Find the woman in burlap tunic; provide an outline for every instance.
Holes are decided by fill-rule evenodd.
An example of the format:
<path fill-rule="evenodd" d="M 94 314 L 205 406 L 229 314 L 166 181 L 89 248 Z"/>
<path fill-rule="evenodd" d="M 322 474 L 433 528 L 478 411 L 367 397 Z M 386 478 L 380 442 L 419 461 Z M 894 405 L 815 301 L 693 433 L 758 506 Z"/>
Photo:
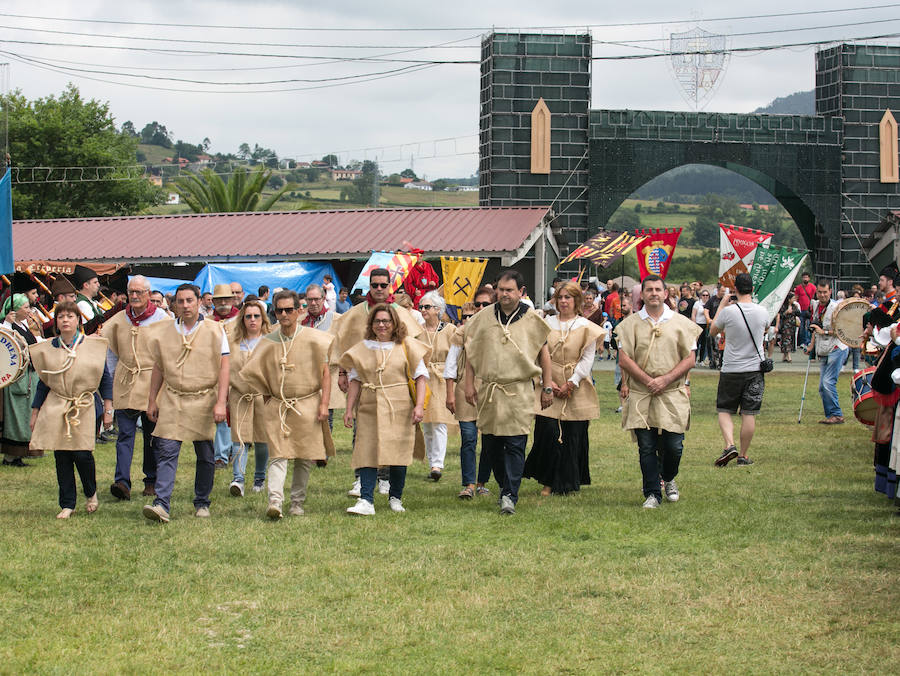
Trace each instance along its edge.
<path fill-rule="evenodd" d="M 429 373 L 430 401 L 426 409 L 422 427 L 424 438 L 426 457 L 430 467 L 430 478 L 436 482 L 441 478 L 446 454 L 448 430 L 448 425 L 455 425 L 456 421 L 446 406 L 446 385 L 443 377 L 443 373 L 452 335 L 456 333 L 453 324 L 444 324 L 440 319 L 444 312 L 446 305 L 441 295 L 435 291 L 430 291 L 423 296 L 420 302 L 419 309 L 425 320 L 425 331 L 420 340 L 429 346 L 430 356 L 426 365 Z"/>
<path fill-rule="evenodd" d="M 57 338 L 32 346 L 30 354 L 35 369 L 40 379 L 31 414 L 31 446 L 36 449 L 54 451 L 59 491 L 60 519 L 69 518 L 77 505 L 74 471 L 77 469 L 87 501 L 85 510 L 92 514 L 98 507 L 96 488 L 96 471 L 93 453 L 97 431 L 94 398 L 94 392 L 99 389 L 104 400 L 104 424 L 112 424 L 112 378 L 106 367 L 107 340 L 98 336 L 86 336 L 80 331 L 81 315 L 75 303 L 64 301 L 57 306 L 54 321 Z"/>
<path fill-rule="evenodd" d="M 291 490 L 291 514 L 302 516 L 310 470 L 316 461 L 325 461 L 334 451 L 328 420 L 328 404 L 331 379 L 327 368 L 328 354 L 333 338 L 330 334 L 299 325 L 299 297 L 294 291 L 280 291 L 274 295 L 273 303 L 280 328 L 262 339 L 240 374 L 251 390 L 263 396 L 262 416 L 269 445 L 268 487 L 269 501 L 267 512 L 268 518 L 279 519 L 282 515 L 283 489 L 286 477 L 288 460 L 294 460 Z"/>
<path fill-rule="evenodd" d="M 244 304 L 236 317 L 229 343 L 230 355 L 229 399 L 230 427 L 233 446 L 233 479 L 228 490 L 233 497 L 244 497 L 244 479 L 249 449 L 252 444 L 255 454 L 255 465 L 253 491 L 260 492 L 264 484 L 268 459 L 268 448 L 262 411 L 262 397 L 252 392 L 240 373 L 260 341 L 270 330 L 265 304 L 260 301 L 249 301 Z"/>
<path fill-rule="evenodd" d="M 374 515 L 374 491 L 378 465 L 389 467 L 390 477 L 389 504 L 394 512 L 403 512 L 402 497 L 407 467 L 412 463 L 415 440 L 415 425 L 424 419 L 424 402 L 428 373 L 425 363 L 429 349 L 422 343 L 405 335 L 405 329 L 395 309 L 388 304 L 377 304 L 369 315 L 366 338 L 343 355 L 339 364 L 348 371 L 348 403 L 344 418 L 345 427 L 352 427 L 355 417 L 358 423 L 351 465 L 360 470 L 361 496 L 355 505 L 347 510 L 351 514 Z M 408 382 L 409 377 L 415 380 L 416 400 L 412 400 Z"/>
<path fill-rule="evenodd" d="M 590 485 L 588 423 L 599 415 L 597 396 L 592 379 L 592 371 L 597 344 L 605 339 L 602 327 L 580 316 L 583 298 L 580 286 L 567 281 L 557 288 L 553 298 L 559 314 L 546 319 L 551 329 L 547 342 L 551 358 L 553 381 L 553 404 L 542 411 L 538 392 L 535 397 L 535 422 L 532 448 L 525 464 L 524 477 L 537 479 L 543 486 L 542 495 L 559 494 L 563 495 L 580 490 L 580 485 Z"/>

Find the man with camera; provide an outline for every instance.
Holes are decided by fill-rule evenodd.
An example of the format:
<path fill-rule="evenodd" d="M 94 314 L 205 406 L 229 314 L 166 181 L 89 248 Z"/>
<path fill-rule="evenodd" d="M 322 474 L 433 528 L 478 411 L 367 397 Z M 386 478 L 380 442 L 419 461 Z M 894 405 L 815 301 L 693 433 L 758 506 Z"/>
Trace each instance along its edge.
<path fill-rule="evenodd" d="M 717 393 L 716 407 L 720 429 L 725 443 L 725 448 L 714 464 L 722 468 L 736 457 L 738 465 L 750 465 L 753 461 L 748 458 L 748 450 L 755 431 L 756 417 L 760 410 L 764 392 L 764 373 L 771 370 L 771 360 L 764 360 L 762 341 L 768 318 L 766 310 L 752 301 L 753 286 L 750 274 L 742 273 L 735 276 L 735 294 L 722 301 L 709 328 L 709 334 L 711 338 L 723 331 L 726 335 L 725 346 Z M 740 451 L 735 447 L 733 416 L 741 413 Z"/>

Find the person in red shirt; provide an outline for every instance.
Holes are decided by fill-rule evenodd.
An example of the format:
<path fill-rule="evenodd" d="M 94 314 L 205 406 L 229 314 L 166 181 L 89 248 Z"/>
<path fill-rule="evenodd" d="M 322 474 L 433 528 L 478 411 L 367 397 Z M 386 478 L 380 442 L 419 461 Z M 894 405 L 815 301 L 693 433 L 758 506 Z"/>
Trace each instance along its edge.
<path fill-rule="evenodd" d="M 800 322 L 798 336 L 798 345 L 803 346 L 808 345 L 810 338 L 809 333 L 810 305 L 816 296 L 816 286 L 810 282 L 810 273 L 804 272 L 801 276 L 801 283 L 796 286 L 794 290 L 800 309 Z"/>
<path fill-rule="evenodd" d="M 615 321 L 621 320 L 621 305 L 619 293 L 618 294 L 619 288 L 618 283 L 612 282 L 609 285 L 609 292 L 604 301 L 603 310 Z"/>

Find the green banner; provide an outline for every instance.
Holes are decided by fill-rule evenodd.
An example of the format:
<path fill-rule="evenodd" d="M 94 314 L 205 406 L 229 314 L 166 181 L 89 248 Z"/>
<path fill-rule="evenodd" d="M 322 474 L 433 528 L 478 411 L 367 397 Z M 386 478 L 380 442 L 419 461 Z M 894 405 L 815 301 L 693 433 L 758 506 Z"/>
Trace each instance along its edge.
<path fill-rule="evenodd" d="M 766 309 L 771 321 L 780 309 L 783 302 L 792 288 L 795 277 L 809 252 L 788 247 L 773 246 L 766 244 L 761 244 L 758 248 L 751 273 L 754 289 L 754 300 Z"/>

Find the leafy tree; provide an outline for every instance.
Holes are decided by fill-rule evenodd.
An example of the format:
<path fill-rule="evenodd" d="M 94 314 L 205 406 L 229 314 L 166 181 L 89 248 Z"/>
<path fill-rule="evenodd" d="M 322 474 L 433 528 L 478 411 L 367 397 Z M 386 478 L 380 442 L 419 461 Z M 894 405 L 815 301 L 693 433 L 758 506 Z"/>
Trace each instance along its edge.
<path fill-rule="evenodd" d="M 175 178 L 173 188 L 195 213 L 212 213 L 258 211 L 268 211 L 286 192 L 297 187 L 289 183 L 261 201 L 262 191 L 274 173 L 260 165 L 250 171 L 238 166 L 227 182 L 209 168 L 200 169 L 199 174 L 190 173 Z"/>
<path fill-rule="evenodd" d="M 138 138 L 140 137 L 133 124 L 130 120 L 123 123 L 121 129 L 121 133 L 131 137 Z"/>
<path fill-rule="evenodd" d="M 174 149 L 178 156 L 185 158 L 192 162 L 197 161 L 199 155 L 203 153 L 203 149 L 201 145 L 196 145 L 185 142 L 179 139 L 174 145 Z"/>
<path fill-rule="evenodd" d="M 250 145 L 246 143 L 242 143 L 239 147 L 238 151 L 238 155 L 240 158 L 245 160 L 250 159 L 251 153 Z"/>
<path fill-rule="evenodd" d="M 323 157 L 321 161 L 326 163 L 330 168 L 336 168 L 339 164 L 339 160 L 337 156 L 333 154 L 328 154 Z"/>
<path fill-rule="evenodd" d="M 415 181 L 418 177 L 412 169 L 408 168 L 403 170 L 400 174 L 401 177 L 406 178 L 410 178 Z"/>
<path fill-rule="evenodd" d="M 386 184 L 393 186 L 398 186 L 402 185 L 401 175 L 396 173 L 395 173 L 388 176 L 386 180 Z"/>
<path fill-rule="evenodd" d="M 432 182 L 432 189 L 436 191 L 441 191 L 445 190 L 449 187 L 450 183 L 447 179 L 438 179 Z"/>
<path fill-rule="evenodd" d="M 271 176 L 267 182 L 267 187 L 273 189 L 278 189 L 285 185 L 285 179 L 281 176 L 276 174 Z"/>
<path fill-rule="evenodd" d="M 59 97 L 51 96 L 29 101 L 17 90 L 2 98 L 3 106 L 9 117 L 9 143 L 11 160 L 14 167 L 126 167 L 136 165 L 137 139 L 118 131 L 107 104 L 94 100 L 84 101 L 76 87 L 70 84 Z M 15 219 L 87 217 L 134 214 L 163 201 L 164 192 L 141 177 L 122 181 L 129 175 L 124 169 L 100 170 L 101 181 L 82 182 L 70 171 L 65 175 L 58 171 L 49 177 L 75 179 L 68 182 L 50 182 L 13 185 L 13 211 Z M 22 176 L 31 177 L 30 171 Z"/>
<path fill-rule="evenodd" d="M 632 210 L 618 209 L 610 220 L 610 228 L 616 230 L 625 230 L 625 231 L 637 229 L 641 227 L 641 216 Z"/>
<path fill-rule="evenodd" d="M 379 200 L 378 189 L 379 172 L 377 162 L 366 160 L 360 166 L 361 175 L 348 186 L 342 189 L 342 200 L 346 190 L 346 199 L 352 202 L 377 206 Z"/>
<path fill-rule="evenodd" d="M 160 125 L 156 120 L 151 123 L 149 123 L 141 130 L 141 142 L 145 144 L 158 145 L 167 148 L 172 148 L 173 144 L 171 139 L 171 135 L 164 125 Z"/>
<path fill-rule="evenodd" d="M 203 141 L 201 143 L 202 147 L 205 152 L 208 151 L 211 145 L 211 141 L 208 137 L 204 137 Z"/>

